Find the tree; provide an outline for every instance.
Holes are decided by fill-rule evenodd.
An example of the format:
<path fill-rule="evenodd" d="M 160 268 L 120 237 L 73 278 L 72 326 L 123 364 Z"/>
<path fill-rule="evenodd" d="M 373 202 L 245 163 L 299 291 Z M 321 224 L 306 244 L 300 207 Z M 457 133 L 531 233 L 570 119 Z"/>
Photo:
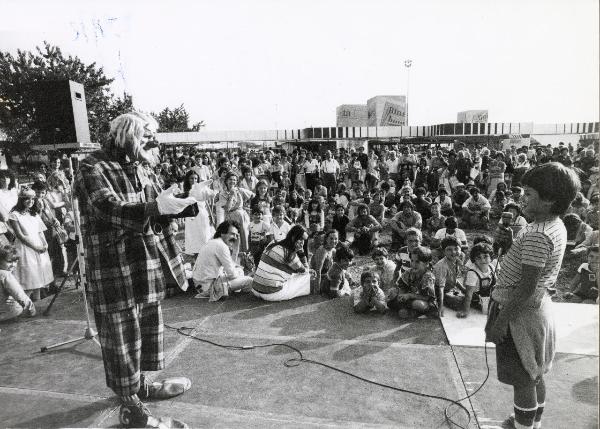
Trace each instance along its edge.
<path fill-rule="evenodd" d="M 103 141 L 108 131 L 109 121 L 119 114 L 132 109 L 133 105 L 131 96 L 125 93 L 122 99 L 114 96 L 110 91 L 109 86 L 114 80 L 105 76 L 103 68 L 93 63 L 88 65 L 82 62 L 78 57 L 64 56 L 60 48 L 45 41 L 43 48 L 37 46 L 34 52 L 18 50 L 15 56 L 7 52 L 0 51 L 0 126 L 7 135 L 8 142 L 5 148 L 9 153 L 26 156 L 31 150 L 31 146 L 40 142 L 35 120 L 35 83 L 39 81 L 69 79 L 83 84 L 85 91 L 91 140 L 95 142 Z"/>
<path fill-rule="evenodd" d="M 167 107 L 157 114 L 153 113 L 152 114 L 159 123 L 159 132 L 176 132 L 195 131 L 199 131 L 201 127 L 205 127 L 204 121 L 201 121 L 192 125 L 192 127 L 188 127 L 189 121 L 189 115 L 182 103 L 180 106 L 173 109 Z"/>

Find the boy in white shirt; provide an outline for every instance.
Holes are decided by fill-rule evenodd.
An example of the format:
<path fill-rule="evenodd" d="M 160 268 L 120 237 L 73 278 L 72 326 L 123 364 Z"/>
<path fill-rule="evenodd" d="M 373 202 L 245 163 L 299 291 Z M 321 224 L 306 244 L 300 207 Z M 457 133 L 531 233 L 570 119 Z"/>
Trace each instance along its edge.
<path fill-rule="evenodd" d="M 465 251 L 468 247 L 467 237 L 465 233 L 462 229 L 458 228 L 458 223 L 455 217 L 451 216 L 446 218 L 444 223 L 445 227 L 440 229 L 435 233 L 434 237 L 434 241 L 435 247 L 445 238 L 450 237 L 454 237 L 458 240 L 460 244 L 461 250 Z"/>
<path fill-rule="evenodd" d="M 261 255 L 266 245 L 270 240 L 272 232 L 271 226 L 262 220 L 263 214 L 260 208 L 256 207 L 252 210 L 252 221 L 249 226 L 249 250 L 253 257 L 257 267 Z"/>
<path fill-rule="evenodd" d="M 271 232 L 272 238 L 275 242 L 283 240 L 287 235 L 291 228 L 291 225 L 285 221 L 284 216 L 284 212 L 281 206 L 275 206 L 272 211 L 272 215 Z"/>

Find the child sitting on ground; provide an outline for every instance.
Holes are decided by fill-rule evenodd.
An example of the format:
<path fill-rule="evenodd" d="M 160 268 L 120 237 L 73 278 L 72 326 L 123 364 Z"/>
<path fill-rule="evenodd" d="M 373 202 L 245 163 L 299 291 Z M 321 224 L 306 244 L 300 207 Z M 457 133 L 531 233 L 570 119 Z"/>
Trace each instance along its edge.
<path fill-rule="evenodd" d="M 17 263 L 18 259 L 16 248 L 12 245 L 8 244 L 0 247 L 0 321 L 6 321 L 17 317 L 24 312 L 29 316 L 35 316 L 36 310 L 34 305 L 12 273 Z"/>
<path fill-rule="evenodd" d="M 462 310 L 457 312 L 457 318 L 467 318 L 471 306 L 477 307 L 481 307 L 481 302 L 480 297 L 489 297 L 492 289 L 496 281 L 494 270 L 492 264 L 492 258 L 494 254 L 492 246 L 487 243 L 481 242 L 474 245 L 470 251 L 469 258 L 472 264 L 465 275 L 464 284 L 465 293 Z"/>
<path fill-rule="evenodd" d="M 504 210 L 504 206 L 509 202 L 506 196 L 504 191 L 499 190 L 495 192 L 494 197 L 490 201 L 491 207 L 489 216 L 493 219 L 500 219 L 501 215 Z M 502 183 L 504 182 L 499 182 Z"/>
<path fill-rule="evenodd" d="M 513 232 L 513 236 L 516 236 L 520 230 L 527 226 L 527 221 L 522 215 L 522 211 L 521 207 L 517 204 L 513 202 L 508 202 L 504 208 L 504 212 L 510 212 L 513 216 L 511 221 L 509 225 Z"/>
<path fill-rule="evenodd" d="M 431 203 L 430 210 L 431 215 L 425 222 L 425 228 L 431 235 L 435 235 L 438 230 L 444 228 L 445 224 L 446 216 L 441 214 L 441 205 L 437 202 Z"/>
<path fill-rule="evenodd" d="M 361 286 L 355 289 L 352 294 L 353 296 L 353 307 L 355 312 L 360 313 L 365 313 L 374 309 L 381 314 L 385 313 L 387 310 L 386 300 L 384 292 L 380 289 L 380 279 L 378 274 L 370 271 L 364 271 L 361 275 Z"/>
<path fill-rule="evenodd" d="M 600 262 L 599 249 L 598 244 L 589 248 L 587 258 L 588 262 L 580 265 L 575 275 L 570 283 L 570 292 L 565 293 L 564 298 L 570 302 L 594 303 L 598 296 L 599 268 Z"/>
<path fill-rule="evenodd" d="M 368 206 L 365 204 L 361 204 L 358 209 L 356 217 L 347 225 L 346 230 L 348 232 L 354 232 L 354 239 L 352 246 L 356 248 L 361 255 L 367 255 L 378 243 L 378 232 L 382 229 L 381 225 L 370 213 Z"/>
<path fill-rule="evenodd" d="M 394 278 L 397 265 L 392 260 L 388 259 L 388 251 L 382 247 L 374 249 L 371 256 L 375 264 L 373 271 L 379 275 L 381 282 L 381 288 L 387 295 L 390 289 L 394 289 Z"/>
<path fill-rule="evenodd" d="M 435 264 L 433 268 L 436 284 L 436 289 L 438 290 L 439 308 L 440 317 L 443 317 L 443 304 L 446 303 L 448 307 L 458 311 L 465 296 L 461 293 L 464 289 L 462 286 L 464 266 L 463 265 L 463 255 L 460 248 L 460 245 L 456 237 L 450 236 L 443 239 L 441 245 L 445 256 Z"/>
<path fill-rule="evenodd" d="M 567 213 L 563 218 L 563 222 L 567 230 L 567 246 L 576 246 L 585 241 L 586 235 L 592 232 L 592 228 L 581 219 L 578 214 L 572 213 Z"/>
<path fill-rule="evenodd" d="M 585 220 L 587 224 L 591 226 L 593 230 L 598 230 L 600 225 L 600 194 L 596 193 L 590 197 L 590 205 L 585 216 Z"/>
<path fill-rule="evenodd" d="M 347 246 L 343 245 L 337 249 L 333 259 L 333 264 L 322 279 L 321 282 L 321 293 L 327 294 L 330 298 L 334 298 L 344 296 L 349 296 L 353 293 L 350 287 L 351 279 L 347 270 L 351 263 L 354 257 L 354 253 Z"/>
<path fill-rule="evenodd" d="M 431 250 L 422 246 L 418 246 L 411 254 L 411 268 L 400 276 L 398 287 L 388 295 L 388 307 L 398 311 L 398 315 L 402 318 L 414 317 L 418 314 L 426 314 L 439 308 L 436 301 L 435 284 L 435 278 L 432 270 L 431 261 Z"/>
<path fill-rule="evenodd" d="M 335 210 L 335 214 L 332 223 L 332 228 L 338 231 L 339 237 L 340 242 L 347 242 L 346 227 L 350 221 L 349 217 L 345 214 L 344 205 L 338 204 Z"/>
<path fill-rule="evenodd" d="M 369 206 L 370 214 L 381 224 L 383 223 L 385 208 L 383 202 L 381 198 L 381 192 L 378 190 L 374 190 L 371 195 L 372 200 Z"/>

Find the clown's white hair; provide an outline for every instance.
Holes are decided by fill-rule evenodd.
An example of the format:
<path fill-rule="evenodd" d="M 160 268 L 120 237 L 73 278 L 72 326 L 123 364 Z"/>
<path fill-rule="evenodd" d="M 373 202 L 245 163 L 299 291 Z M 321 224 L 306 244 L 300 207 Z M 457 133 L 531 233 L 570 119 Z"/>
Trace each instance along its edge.
<path fill-rule="evenodd" d="M 120 115 L 111 122 L 109 135 L 110 137 L 110 145 L 121 149 L 132 150 L 133 159 L 138 159 L 140 154 L 141 147 L 139 143 L 146 132 L 156 133 L 158 127 L 158 123 L 151 115 L 141 112 L 134 111 Z M 155 153 L 152 157 L 156 157 Z"/>
<path fill-rule="evenodd" d="M 140 112 L 133 111 L 128 113 L 120 115 L 111 122 L 109 135 L 117 147 L 124 148 L 127 142 L 136 142 L 140 140 L 146 131 L 156 132 L 158 128 L 158 123 L 151 115 Z"/>

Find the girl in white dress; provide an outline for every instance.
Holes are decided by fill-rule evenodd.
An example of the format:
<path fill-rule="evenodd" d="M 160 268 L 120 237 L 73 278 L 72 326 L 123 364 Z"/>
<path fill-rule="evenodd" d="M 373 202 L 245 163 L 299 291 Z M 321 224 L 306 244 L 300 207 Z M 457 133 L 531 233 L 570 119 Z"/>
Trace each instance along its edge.
<path fill-rule="evenodd" d="M 46 229 L 45 225 L 38 215 L 32 215 L 30 211 L 34 204 L 35 192 L 29 189 L 23 189 L 19 195 L 18 202 L 9 215 L 9 222 L 16 236 L 15 245 L 19 258 L 19 262 L 14 274 L 25 291 L 35 301 L 40 299 L 40 289 L 49 285 L 54 281 L 51 263 L 48 252 L 48 246 L 43 233 Z"/>

